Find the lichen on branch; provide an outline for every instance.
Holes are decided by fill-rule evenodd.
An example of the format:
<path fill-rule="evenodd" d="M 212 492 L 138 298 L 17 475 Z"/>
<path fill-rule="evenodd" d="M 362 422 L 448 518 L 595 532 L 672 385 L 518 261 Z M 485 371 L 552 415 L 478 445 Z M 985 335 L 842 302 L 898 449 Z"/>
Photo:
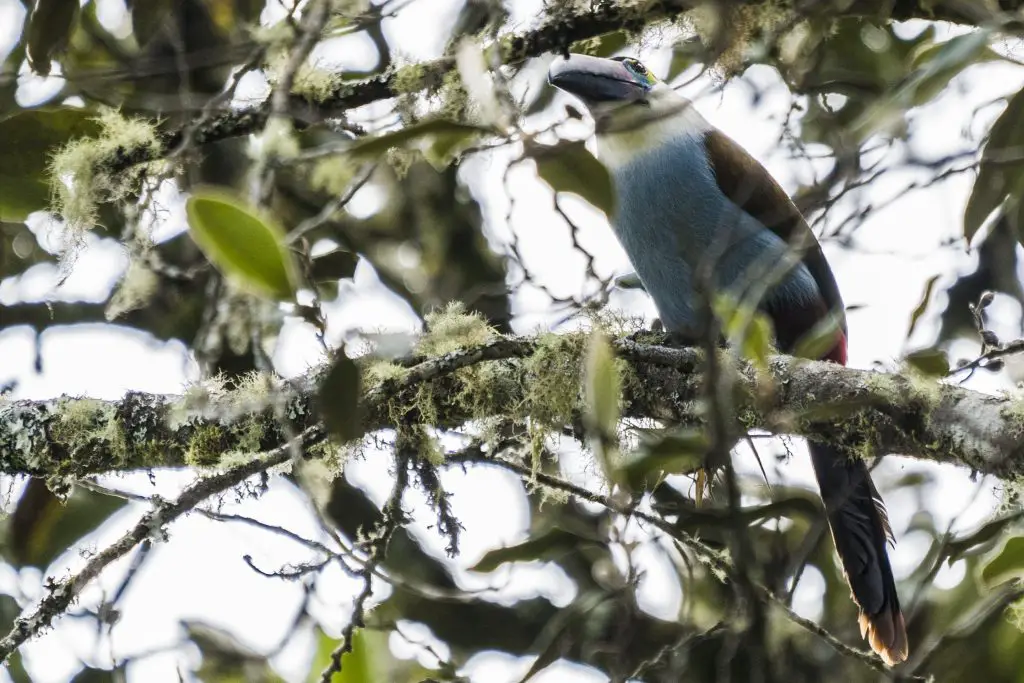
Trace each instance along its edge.
<path fill-rule="evenodd" d="M 657 22 L 690 19 L 706 18 L 708 3 L 700 0 L 601 0 L 596 2 L 572 2 L 553 7 L 545 21 L 535 28 L 500 36 L 494 45 L 504 64 L 515 65 L 542 54 L 565 52 L 571 44 L 623 29 L 634 32 Z M 453 57 L 442 58 L 403 66 L 369 79 L 353 82 L 313 68 L 305 69 L 291 94 L 295 111 L 328 118 L 371 103 L 438 87 L 456 66 Z M 747 18 L 754 16 L 762 23 L 790 5 L 796 5 L 802 13 L 830 16 L 888 16 L 896 20 L 919 19 L 938 20 L 977 25 L 990 13 L 989 9 L 968 7 L 973 3 L 937 3 L 926 0 L 908 0 L 894 3 L 852 2 L 837 6 L 830 3 L 767 3 L 763 0 L 742 0 L 731 4 L 733 11 L 742 11 Z M 190 136 L 191 141 L 199 145 L 257 133 L 267 121 L 269 101 L 244 109 L 229 111 L 211 118 Z M 109 174 L 124 171 L 135 165 L 160 159 L 178 147 L 186 137 L 185 131 L 160 131 L 156 146 L 145 140 L 136 145 L 119 148 L 115 159 L 104 167 Z M 272 31 L 260 33 L 262 42 L 274 45 L 288 37 L 287 32 L 275 37 Z M 1003 0 L 1003 12 L 1010 13 L 1024 6 L 1024 0 Z M 1020 33 L 1021 26 L 1006 23 L 1003 29 Z M 688 17 L 697 8 L 706 8 L 695 17 Z"/>
<path fill-rule="evenodd" d="M 71 141 L 54 155 L 50 164 L 50 174 L 53 179 L 53 210 L 64 219 L 73 237 L 90 228 L 97 220 L 99 204 L 120 201 L 137 192 L 145 174 L 154 170 L 153 165 L 158 164 L 161 147 L 155 123 L 138 117 L 128 118 L 111 109 L 103 109 L 96 119 L 100 126 L 100 134 L 94 138 L 79 138 Z M 148 164 L 120 167 L 119 160 L 130 151 L 143 154 L 151 160 Z"/>
<path fill-rule="evenodd" d="M 888 374 L 781 356 L 772 357 L 766 374 L 722 351 L 737 380 L 736 416 L 743 428 L 798 435 L 835 444 L 853 457 L 895 453 L 964 465 L 978 471 L 1011 479 L 1024 473 L 1024 399 L 1016 395 L 990 396 L 905 371 Z M 256 375 L 227 388 L 215 380 L 195 386 L 182 396 L 160 396 L 132 393 L 117 401 L 65 397 L 49 401 L 0 400 L 0 472 L 27 474 L 64 482 L 96 473 L 166 466 L 220 466 L 281 445 L 286 435 L 269 407 L 271 392 L 285 392 L 291 426 L 300 431 L 318 424 L 313 401 L 319 369 L 289 384 Z M 520 337 L 500 336 L 481 319 L 454 307 L 428 318 L 428 329 L 409 358 L 392 361 L 364 355 L 363 426 L 366 435 L 388 428 L 421 427 L 451 429 L 513 421 L 527 424 L 538 439 L 578 424 L 583 410 L 582 371 L 588 331 Z M 659 420 L 666 424 L 700 425 L 705 418 L 701 351 L 641 343 L 620 328 L 612 343 L 623 382 L 621 402 L 623 418 Z"/>

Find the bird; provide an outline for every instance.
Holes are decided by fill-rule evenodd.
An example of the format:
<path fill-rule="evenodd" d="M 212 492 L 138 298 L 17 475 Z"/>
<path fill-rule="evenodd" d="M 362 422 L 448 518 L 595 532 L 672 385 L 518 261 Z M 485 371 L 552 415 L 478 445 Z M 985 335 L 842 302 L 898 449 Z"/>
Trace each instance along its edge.
<path fill-rule="evenodd" d="M 704 321 L 699 295 L 708 281 L 717 292 L 737 292 L 754 278 L 764 278 L 788 254 L 790 266 L 783 276 L 768 282 L 758 307 L 773 323 L 776 344 L 782 352 L 793 351 L 797 343 L 817 329 L 835 335 L 820 359 L 846 365 L 848 330 L 839 286 L 814 234 L 790 197 L 755 158 L 700 114 L 691 101 L 659 79 L 637 59 L 629 57 L 604 58 L 572 53 L 554 58 L 548 72 L 548 83 L 581 101 L 594 120 L 598 158 L 609 171 L 615 196 L 608 222 L 655 305 L 664 328 L 677 339 L 699 341 Z M 905 623 L 886 546 L 895 542 L 885 507 L 864 461 L 822 441 L 809 440 L 808 448 L 833 541 L 858 614 L 861 635 L 889 667 L 906 660 L 909 652 Z M 713 257 L 709 278 L 704 260 Z"/>

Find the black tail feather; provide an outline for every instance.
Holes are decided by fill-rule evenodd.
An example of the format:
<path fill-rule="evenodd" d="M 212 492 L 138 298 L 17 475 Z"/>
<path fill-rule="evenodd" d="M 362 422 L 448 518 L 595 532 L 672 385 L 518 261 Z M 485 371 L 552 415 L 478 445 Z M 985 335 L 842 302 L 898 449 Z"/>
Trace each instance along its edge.
<path fill-rule="evenodd" d="M 907 659 L 908 647 L 905 623 L 902 615 L 886 546 L 893 538 L 884 505 L 872 481 L 866 464 L 861 459 L 852 459 L 832 447 L 818 443 L 809 443 L 812 462 L 826 510 L 833 540 L 854 600 L 860 609 L 859 619 L 862 636 L 866 638 L 874 651 L 891 666 Z"/>

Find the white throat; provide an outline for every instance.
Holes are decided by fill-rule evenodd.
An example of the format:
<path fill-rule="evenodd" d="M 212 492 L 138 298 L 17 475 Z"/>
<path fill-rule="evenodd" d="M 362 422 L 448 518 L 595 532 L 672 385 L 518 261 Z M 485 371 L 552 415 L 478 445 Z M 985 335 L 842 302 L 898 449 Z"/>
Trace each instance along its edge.
<path fill-rule="evenodd" d="M 711 124 L 701 115 L 690 101 L 661 83 L 650 101 L 650 106 L 642 109 L 631 106 L 627 109 L 608 114 L 602 121 L 597 113 L 597 139 L 598 157 L 610 170 L 628 163 L 649 149 L 682 136 L 695 136 L 712 129 Z"/>

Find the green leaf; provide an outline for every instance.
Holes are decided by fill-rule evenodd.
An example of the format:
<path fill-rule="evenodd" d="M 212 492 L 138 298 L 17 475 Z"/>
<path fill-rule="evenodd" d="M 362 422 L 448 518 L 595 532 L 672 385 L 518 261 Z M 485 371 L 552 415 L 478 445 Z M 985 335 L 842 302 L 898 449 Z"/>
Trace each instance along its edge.
<path fill-rule="evenodd" d="M 510 562 L 553 561 L 579 547 L 582 539 L 577 535 L 563 529 L 556 527 L 542 534 L 533 537 L 519 544 L 489 551 L 474 565 L 470 567 L 471 571 L 486 573 L 494 571 L 502 565 Z"/>
<path fill-rule="evenodd" d="M 352 648 L 342 656 L 341 671 L 333 674 L 330 679 L 331 683 L 378 683 L 378 681 L 392 680 L 387 675 L 392 658 L 387 644 L 388 634 L 363 628 L 356 628 L 352 634 Z M 317 649 L 306 679 L 307 683 L 319 683 L 322 673 L 331 663 L 331 653 L 342 643 L 318 629 L 319 636 Z"/>
<path fill-rule="evenodd" d="M 329 433 L 341 442 L 345 442 L 363 435 L 360 403 L 361 379 L 360 370 L 356 363 L 344 354 L 344 350 L 339 350 L 332 366 L 320 381 L 317 393 L 317 406 Z"/>
<path fill-rule="evenodd" d="M 989 588 L 1015 578 L 1024 578 L 1024 536 L 1013 536 L 1008 539 L 992 559 L 985 564 L 981 571 L 982 582 Z"/>
<path fill-rule="evenodd" d="M 5 662 L 8 675 L 9 675 L 14 683 L 32 683 L 32 679 L 28 674 L 23 665 L 21 651 L 15 651 L 9 658 L 7 662 Z"/>
<path fill-rule="evenodd" d="M 1024 183 L 1024 160 L 1020 151 L 1024 146 L 1024 89 L 1009 98 L 1006 108 L 993 125 L 982 155 L 979 171 L 965 209 L 964 220 L 964 236 L 969 243 L 990 215 L 1001 206 L 1009 194 L 1019 189 Z"/>
<path fill-rule="evenodd" d="M 219 627 L 196 621 L 184 621 L 184 625 L 192 642 L 198 647 L 202 655 L 202 663 L 197 673 L 200 680 L 222 683 L 284 683 L 283 679 L 274 672 L 265 656 L 243 644 L 230 632 Z"/>
<path fill-rule="evenodd" d="M 52 56 L 66 46 L 80 8 L 80 0 L 36 0 L 34 7 L 28 21 L 27 36 L 27 54 L 29 62 L 34 71 L 44 76 L 49 74 Z"/>
<path fill-rule="evenodd" d="M 459 144 L 491 131 L 486 129 L 442 119 L 434 119 L 402 128 L 392 132 L 370 137 L 361 138 L 348 148 L 348 154 L 361 158 L 370 159 L 382 155 L 392 148 L 401 146 L 411 141 L 427 137 L 433 139 L 432 155 L 448 156 Z"/>
<path fill-rule="evenodd" d="M 908 330 L 906 334 L 906 338 L 910 337 L 916 328 L 918 321 L 927 309 L 927 306 L 930 300 L 936 283 L 942 274 L 936 274 L 929 278 L 926 284 L 921 300 L 915 308 L 912 313 Z"/>
<path fill-rule="evenodd" d="M 582 141 L 562 143 L 553 147 L 531 144 L 527 145 L 526 153 L 536 162 L 538 175 L 557 192 L 566 192 L 576 194 L 609 216 L 614 215 L 615 205 L 615 197 L 611 177 L 606 167 L 587 149 Z"/>
<path fill-rule="evenodd" d="M 627 45 L 629 37 L 625 30 L 617 30 L 575 42 L 570 47 L 571 52 L 606 58 L 610 57 Z"/>
<path fill-rule="evenodd" d="M 640 278 L 637 273 L 633 272 L 615 278 L 614 283 L 615 286 L 622 289 L 636 289 L 646 291 L 644 286 Z"/>
<path fill-rule="evenodd" d="M 944 377 L 949 374 L 950 368 L 948 357 L 945 351 L 938 349 L 933 348 L 914 351 L 903 358 L 908 365 L 924 375 L 934 377 Z"/>
<path fill-rule="evenodd" d="M 51 193 L 47 171 L 50 158 L 58 148 L 75 138 L 93 136 L 99 132 L 99 126 L 90 113 L 82 109 L 63 108 L 59 109 L 40 109 L 25 111 L 6 117 L 0 116 L 0 175 L 0 221 L 21 223 L 31 212 L 47 208 Z"/>
<path fill-rule="evenodd" d="M 892 96 L 912 72 L 912 61 L 921 50 L 935 43 L 935 27 L 930 25 L 912 37 L 902 38 L 891 23 L 863 17 L 845 17 L 825 25 L 807 22 L 800 38 L 795 33 L 783 43 L 782 57 L 786 60 L 784 67 L 786 74 L 798 83 L 800 91 L 815 94 L 808 101 L 808 111 L 801 123 L 803 141 L 820 142 L 831 146 L 863 143 L 873 134 L 904 135 L 906 131 L 905 106 Z M 841 94 L 849 98 L 837 108 L 829 102 L 828 94 Z"/>
<path fill-rule="evenodd" d="M 161 30 L 165 30 L 169 22 L 174 21 L 171 11 L 176 0 L 127 0 L 127 4 L 131 12 L 132 29 L 136 42 L 141 46 L 146 46 Z"/>
<path fill-rule="evenodd" d="M 835 348 L 841 332 L 840 317 L 835 315 L 828 315 L 816 324 L 811 330 L 798 340 L 791 355 L 796 357 L 817 360 L 822 358 Z"/>
<path fill-rule="evenodd" d="M 191 235 L 208 259 L 222 272 L 253 293 L 278 300 L 293 300 L 295 292 L 297 267 L 294 256 L 284 245 L 284 230 L 274 221 L 223 190 L 208 188 L 196 192 L 187 200 L 186 209 Z"/>
<path fill-rule="evenodd" d="M 965 556 L 977 554 L 980 548 L 986 547 L 993 541 L 1009 526 L 1019 521 L 1024 515 L 1024 511 L 1020 511 L 1002 516 L 987 522 L 975 531 L 951 540 L 946 543 L 946 562 L 950 565 L 959 559 Z"/>
<path fill-rule="evenodd" d="M 1008 212 L 1008 219 L 1010 222 L 1010 227 L 1015 231 L 1015 235 L 1018 242 L 1024 246 L 1024 196 L 1018 196 L 1015 200 L 1013 205 Z"/>
<path fill-rule="evenodd" d="M 983 62 L 1002 60 L 1003 57 L 988 47 L 989 42 L 992 37 L 992 30 L 986 26 L 941 43 L 929 45 L 918 52 L 911 64 L 916 70 L 902 87 L 898 89 L 895 98 L 902 99 L 909 94 L 906 106 L 919 106 L 928 102 L 948 86 L 949 81 L 969 66 Z"/>
<path fill-rule="evenodd" d="M 694 64 L 700 62 L 706 48 L 699 37 L 692 37 L 675 44 L 672 49 L 672 57 L 664 79 L 666 82 L 670 82 Z"/>
<path fill-rule="evenodd" d="M 8 520 L 4 557 L 15 566 L 33 566 L 44 569 L 77 542 L 96 529 L 128 503 L 123 499 L 92 492 L 82 488 L 75 488 L 66 501 L 62 501 L 53 494 L 41 479 L 30 479 L 15 508 Z"/>
<path fill-rule="evenodd" d="M 1004 170 L 982 160 L 980 167 L 965 208 L 964 217 L 964 236 L 968 245 L 991 214 L 1002 206 L 1011 189 L 1008 177 Z"/>
<path fill-rule="evenodd" d="M 764 314 L 759 312 L 754 315 L 743 339 L 742 350 L 744 357 L 754 362 L 759 369 L 767 369 L 768 365 L 767 361 L 772 349 L 773 327 L 770 319 Z"/>
<path fill-rule="evenodd" d="M 703 466 L 708 447 L 708 440 L 702 430 L 686 428 L 647 432 L 633 457 L 628 460 L 622 468 L 626 480 L 632 491 L 650 490 L 666 476 L 677 474 L 691 474 Z"/>
<path fill-rule="evenodd" d="M 715 297 L 713 309 L 721 324 L 723 332 L 732 345 L 739 347 L 744 357 L 753 362 L 758 369 L 767 370 L 767 360 L 772 351 L 773 328 L 770 318 L 764 313 L 738 301 L 734 297 L 723 293 Z"/>
<path fill-rule="evenodd" d="M 68 683 L 120 683 L 126 679 L 126 667 L 123 665 L 111 670 L 98 668 L 86 667 L 69 680 Z M 257 679 L 262 683 L 266 683 L 266 679 Z M 219 679 L 218 683 L 224 683 L 224 679 Z M 208 678 L 207 681 L 212 680 Z"/>

